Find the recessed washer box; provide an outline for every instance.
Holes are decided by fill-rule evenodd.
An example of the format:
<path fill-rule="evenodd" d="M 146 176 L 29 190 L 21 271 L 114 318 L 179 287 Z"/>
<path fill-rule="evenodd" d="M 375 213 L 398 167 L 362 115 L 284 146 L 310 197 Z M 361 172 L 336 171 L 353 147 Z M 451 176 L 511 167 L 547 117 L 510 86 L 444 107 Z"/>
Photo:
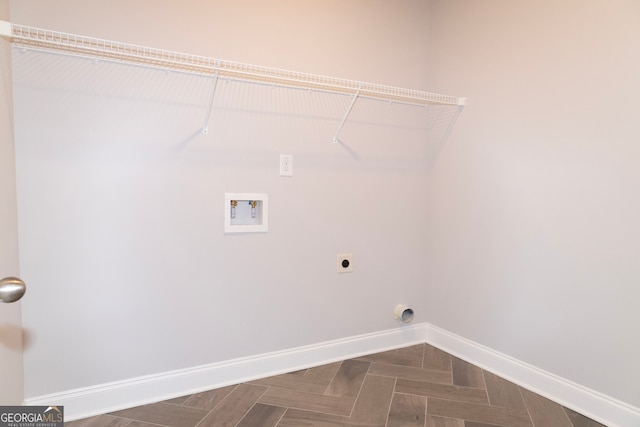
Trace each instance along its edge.
<path fill-rule="evenodd" d="M 237 233 L 268 232 L 268 196 L 264 193 L 225 193 L 225 233 Z"/>

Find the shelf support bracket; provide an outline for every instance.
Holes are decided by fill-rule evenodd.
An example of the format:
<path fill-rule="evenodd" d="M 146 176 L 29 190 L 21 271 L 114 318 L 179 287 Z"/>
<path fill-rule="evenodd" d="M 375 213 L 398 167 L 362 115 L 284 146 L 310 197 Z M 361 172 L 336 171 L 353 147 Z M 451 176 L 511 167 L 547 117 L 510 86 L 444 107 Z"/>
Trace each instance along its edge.
<path fill-rule="evenodd" d="M 208 126 L 212 109 L 215 94 L 217 86 L 220 66 L 220 61 L 216 61 L 216 68 L 213 77 L 212 87 L 209 100 L 209 104 L 207 112 L 205 117 L 203 126 L 202 131 L 203 135 L 208 133 Z"/>
<path fill-rule="evenodd" d="M 358 98 L 363 85 L 364 84 L 360 83 L 358 89 L 353 96 L 350 104 L 340 123 L 336 132 L 334 135 L 333 139 L 333 143 L 335 144 L 339 142 L 338 137 L 357 99 Z"/>

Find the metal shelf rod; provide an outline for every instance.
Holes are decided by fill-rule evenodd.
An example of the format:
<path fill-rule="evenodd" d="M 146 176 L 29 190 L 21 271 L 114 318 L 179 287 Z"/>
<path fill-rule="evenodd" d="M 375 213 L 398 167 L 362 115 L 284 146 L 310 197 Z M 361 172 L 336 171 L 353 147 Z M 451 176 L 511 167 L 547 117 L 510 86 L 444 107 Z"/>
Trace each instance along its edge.
<path fill-rule="evenodd" d="M 205 118 L 202 130 L 202 133 L 207 134 L 208 132 L 208 125 L 213 105 L 214 98 L 218 82 L 219 70 L 216 70 L 213 77 L 212 86 L 209 102 L 209 106 Z"/>
<path fill-rule="evenodd" d="M 352 97 L 352 99 L 345 114 L 342 119 L 335 134 L 334 133 L 333 142 L 334 144 L 339 142 L 338 137 L 352 109 L 356 102 L 361 90 L 361 86 L 357 91 Z"/>

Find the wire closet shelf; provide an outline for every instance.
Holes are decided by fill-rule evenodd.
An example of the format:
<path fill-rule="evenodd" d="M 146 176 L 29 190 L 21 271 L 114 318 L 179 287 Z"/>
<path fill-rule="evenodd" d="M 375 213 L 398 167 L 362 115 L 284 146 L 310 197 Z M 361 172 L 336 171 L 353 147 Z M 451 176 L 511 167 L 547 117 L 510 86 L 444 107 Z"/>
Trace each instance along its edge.
<path fill-rule="evenodd" d="M 358 96 L 426 106 L 434 104 L 464 106 L 465 98 L 371 83 L 247 64 L 201 56 L 101 39 L 26 26 L 0 21 L 0 36 L 7 38 L 17 46 L 21 47 L 60 52 L 147 66 L 225 78 L 314 90 L 330 91 Z"/>

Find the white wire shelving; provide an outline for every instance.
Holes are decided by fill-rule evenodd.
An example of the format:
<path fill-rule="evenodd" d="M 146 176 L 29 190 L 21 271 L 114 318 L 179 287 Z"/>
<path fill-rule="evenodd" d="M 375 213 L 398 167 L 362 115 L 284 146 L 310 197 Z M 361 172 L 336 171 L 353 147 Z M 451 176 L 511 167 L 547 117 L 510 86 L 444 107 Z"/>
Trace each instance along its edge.
<path fill-rule="evenodd" d="M 313 90 L 318 90 L 351 95 L 352 101 L 334 138 L 337 143 L 337 136 L 358 96 L 384 100 L 406 104 L 423 105 L 449 105 L 461 107 L 465 104 L 465 98 L 391 86 L 280 69 L 242 63 L 183 53 L 78 35 L 15 24 L 0 20 L 0 35 L 19 47 L 64 53 L 114 61 L 211 76 L 215 79 L 211 98 L 212 104 L 217 78 L 223 78 Z M 203 132 L 207 132 L 208 117 L 203 127 Z"/>

